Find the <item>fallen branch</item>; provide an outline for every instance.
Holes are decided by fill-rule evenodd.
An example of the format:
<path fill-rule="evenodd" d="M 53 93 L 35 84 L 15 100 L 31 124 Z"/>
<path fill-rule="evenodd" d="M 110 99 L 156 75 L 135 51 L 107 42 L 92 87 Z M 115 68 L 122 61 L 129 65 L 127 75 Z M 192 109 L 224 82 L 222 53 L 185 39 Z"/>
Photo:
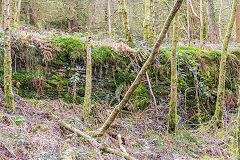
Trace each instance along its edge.
<path fill-rule="evenodd" d="M 121 151 L 127 153 L 127 152 L 123 145 L 121 136 L 122 135 L 118 134 L 118 138 L 119 146 Z"/>
<path fill-rule="evenodd" d="M 64 127 L 70 131 L 74 133 L 78 136 L 86 138 L 89 142 L 95 146 L 99 146 L 100 144 L 97 142 L 98 141 L 85 133 L 75 128 L 68 124 L 63 121 L 59 120 L 59 124 Z"/>
<path fill-rule="evenodd" d="M 114 154 L 118 156 L 123 157 L 128 160 L 137 160 L 135 158 L 130 156 L 129 154 L 124 152 L 118 151 L 117 150 L 105 147 L 103 147 L 99 149 L 102 151 L 102 152 Z"/>
<path fill-rule="evenodd" d="M 122 140 L 120 141 L 121 143 L 120 149 L 123 151 L 120 151 L 104 146 L 98 142 L 95 138 L 93 138 L 85 133 L 77 129 L 63 121 L 60 120 L 58 121 L 60 125 L 64 127 L 68 130 L 76 134 L 77 135 L 85 138 L 95 146 L 101 149 L 99 150 L 106 153 L 109 153 L 114 154 L 118 156 L 123 157 L 128 160 L 136 160 L 135 158 L 131 156 L 127 153 L 125 148 L 122 146 Z M 125 149 L 123 150 L 122 150 L 123 148 Z M 55 115 L 54 117 L 56 117 Z M 121 136 L 120 137 L 121 139 Z"/>

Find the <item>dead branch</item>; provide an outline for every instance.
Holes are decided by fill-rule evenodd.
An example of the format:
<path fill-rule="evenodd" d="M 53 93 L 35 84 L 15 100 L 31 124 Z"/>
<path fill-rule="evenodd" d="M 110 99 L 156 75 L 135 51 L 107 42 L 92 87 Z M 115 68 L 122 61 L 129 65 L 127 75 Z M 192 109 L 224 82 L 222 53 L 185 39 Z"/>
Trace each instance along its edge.
<path fill-rule="evenodd" d="M 118 134 L 118 140 L 119 146 L 121 151 L 127 153 L 127 152 L 123 145 L 121 136 L 122 135 Z"/>
<path fill-rule="evenodd" d="M 129 154 L 124 152 L 118 151 L 117 150 L 105 147 L 101 147 L 100 149 L 102 152 L 114 154 L 118 156 L 123 157 L 128 160 L 137 160 L 135 158 L 130 156 Z"/>
<path fill-rule="evenodd" d="M 123 157 L 128 160 L 136 160 L 136 159 L 128 154 L 122 144 L 122 140 L 118 141 L 121 142 L 120 149 L 123 151 L 120 151 L 104 146 L 98 142 L 97 141 L 95 138 L 93 138 L 85 133 L 77 129 L 63 121 L 60 120 L 58 121 L 60 125 L 64 127 L 68 130 L 74 133 L 79 136 L 83 137 L 90 142 L 96 147 L 100 148 L 100 151 L 107 153 L 109 153 L 114 154 L 118 156 Z M 56 119 L 56 116 L 52 116 L 55 117 Z M 120 138 L 121 140 L 121 135 Z"/>
<path fill-rule="evenodd" d="M 156 99 L 151 86 L 151 82 L 149 78 L 148 72 L 146 72 L 146 75 L 149 87 L 151 95 L 152 95 L 154 101 L 154 105 L 157 106 L 157 104 Z"/>

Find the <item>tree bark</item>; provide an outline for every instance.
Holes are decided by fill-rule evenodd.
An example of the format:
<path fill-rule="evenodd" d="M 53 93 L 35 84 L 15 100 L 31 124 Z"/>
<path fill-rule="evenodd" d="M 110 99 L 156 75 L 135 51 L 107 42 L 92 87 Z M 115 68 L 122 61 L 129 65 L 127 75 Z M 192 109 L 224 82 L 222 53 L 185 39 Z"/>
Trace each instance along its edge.
<path fill-rule="evenodd" d="M 111 0 L 108 0 L 108 20 L 109 32 L 109 36 L 111 40 L 112 38 L 112 31 L 111 27 L 112 29 L 111 24 Z"/>
<path fill-rule="evenodd" d="M 203 13 L 204 12 L 203 9 L 203 1 L 205 0 L 200 0 L 200 47 L 199 47 L 202 51 L 204 40 L 204 35 L 203 34 L 204 30 L 204 26 Z"/>
<path fill-rule="evenodd" d="M 127 152 L 119 151 L 116 150 L 108 147 L 106 147 L 101 144 L 95 139 L 91 137 L 85 133 L 75 128 L 68 124 L 63 121 L 59 120 L 59 124 L 64 127 L 70 131 L 74 133 L 78 136 L 84 137 L 85 138 L 96 147 L 97 147 L 103 152 L 104 152 L 117 155 L 118 156 L 123 157 L 127 160 L 135 160 L 135 158 L 129 155 Z"/>
<path fill-rule="evenodd" d="M 148 83 L 149 89 L 154 101 L 154 105 L 157 106 L 157 102 L 152 89 L 151 82 L 149 77 L 148 72 L 146 72 L 146 76 Z"/>
<path fill-rule="evenodd" d="M 141 69 L 136 78 L 126 93 L 121 101 L 114 109 L 111 114 L 100 129 L 96 131 L 90 132 L 89 134 L 94 137 L 98 137 L 104 135 L 105 133 L 114 121 L 118 114 L 124 108 L 128 101 L 130 97 L 133 93 L 140 83 L 140 82 L 146 71 L 152 63 L 154 60 L 163 41 L 166 36 L 166 34 L 168 30 L 173 19 L 180 8 L 182 4 L 183 0 L 177 0 L 170 14 L 165 22 L 165 23 L 157 41 L 156 42 L 151 54 Z"/>
<path fill-rule="evenodd" d="M 240 67 L 238 67 L 239 69 L 239 75 L 238 82 L 237 87 L 238 85 L 237 89 L 238 87 L 238 91 L 235 92 L 238 92 L 238 101 L 237 106 L 238 104 L 238 109 L 237 124 L 237 133 L 238 131 L 237 136 L 238 149 L 238 153 L 237 157 L 238 155 L 237 159 L 240 160 Z"/>
<path fill-rule="evenodd" d="M 4 64 L 4 87 L 6 106 L 6 110 L 9 112 L 14 113 L 15 111 L 14 99 L 14 95 L 12 91 L 12 68 L 11 49 L 11 43 L 10 36 L 11 38 L 10 31 L 10 0 L 4 0 L 4 41 L 5 45 Z"/>
<path fill-rule="evenodd" d="M 219 16 L 219 23 L 218 21 L 219 25 L 218 23 L 219 31 L 219 40 L 222 41 L 222 29 L 221 24 L 222 20 L 221 22 L 222 18 L 222 0 L 220 2 Z"/>
<path fill-rule="evenodd" d="M 208 27 L 209 39 L 210 43 L 219 43 L 218 31 L 216 21 L 216 17 L 214 9 L 214 5 L 213 0 L 208 0 L 207 3 L 207 7 L 208 23 Z"/>
<path fill-rule="evenodd" d="M 188 46 L 192 45 L 191 44 L 191 39 L 190 26 L 190 21 L 189 8 L 190 8 L 189 4 L 189 0 L 185 1 L 187 2 L 187 28 L 188 42 Z"/>
<path fill-rule="evenodd" d="M 228 25 L 227 32 L 224 39 L 222 51 L 221 57 L 219 79 L 218 90 L 217 97 L 216 108 L 215 113 L 212 119 L 214 121 L 216 121 L 216 125 L 217 127 L 221 127 L 223 123 L 222 122 L 224 113 L 224 109 L 225 91 L 225 80 L 226 68 L 227 50 L 233 27 L 236 15 L 237 1 L 238 0 L 234 0 L 233 3 L 232 8 L 232 12 L 230 20 Z"/>
<path fill-rule="evenodd" d="M 91 45 L 90 40 L 91 42 L 91 38 L 88 34 L 87 43 L 87 56 L 86 73 L 86 81 L 85 92 L 83 108 L 82 114 L 82 118 L 85 119 L 89 116 L 91 107 L 91 100 L 92 84 L 92 70 L 91 49 Z"/>
<path fill-rule="evenodd" d="M 75 0 L 70 0 L 70 6 L 72 11 L 73 11 L 72 15 L 73 15 L 72 19 L 70 20 L 70 24 L 71 32 L 78 32 L 79 31 L 78 26 L 78 21 L 77 10 L 77 6 L 76 8 L 77 4 L 77 1 Z"/>
<path fill-rule="evenodd" d="M 22 0 L 19 0 L 18 3 L 17 10 L 15 14 L 14 22 L 19 23 L 20 21 L 20 16 L 21 6 Z"/>
<path fill-rule="evenodd" d="M 237 43 L 240 43 L 240 0 L 238 0 L 237 6 L 236 21 L 236 39 Z"/>
<path fill-rule="evenodd" d="M 127 40 L 128 45 L 131 47 L 133 47 L 133 43 L 130 31 L 130 27 L 128 23 L 128 14 L 126 6 L 126 0 L 118 0 L 119 4 L 121 7 L 119 14 L 120 14 L 120 19 L 122 20 L 125 36 L 125 37 Z"/>
<path fill-rule="evenodd" d="M 36 12 L 35 6 L 36 4 L 35 5 L 35 0 L 31 0 L 30 2 L 29 11 L 30 24 L 38 28 L 39 28 L 39 25 Z"/>
<path fill-rule="evenodd" d="M 144 28 L 144 41 L 147 42 L 148 46 L 152 46 L 154 43 L 155 39 L 154 35 L 154 31 L 152 27 L 150 27 L 154 25 L 150 24 L 153 22 L 151 21 L 153 14 L 151 8 L 152 10 L 153 6 L 153 0 L 145 0 L 145 17 L 143 26 Z M 152 8 L 151 7 L 152 5 Z"/>
<path fill-rule="evenodd" d="M 176 131 L 176 127 L 177 109 L 177 72 L 177 52 L 178 34 L 178 15 L 176 15 L 174 20 L 173 33 L 172 51 L 171 66 L 171 92 L 170 105 L 168 117 L 168 132 L 171 133 L 175 133 Z"/>

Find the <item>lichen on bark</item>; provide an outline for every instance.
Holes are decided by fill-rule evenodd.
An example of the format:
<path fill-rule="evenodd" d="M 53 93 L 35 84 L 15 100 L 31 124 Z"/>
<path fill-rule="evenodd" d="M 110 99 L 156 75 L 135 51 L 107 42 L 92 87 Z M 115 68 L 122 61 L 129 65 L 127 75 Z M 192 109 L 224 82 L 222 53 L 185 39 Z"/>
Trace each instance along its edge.
<path fill-rule="evenodd" d="M 168 117 L 168 132 L 171 133 L 175 133 L 176 131 L 177 106 L 177 51 L 176 51 L 178 40 L 178 15 L 176 15 L 174 19 L 173 34 L 172 50 L 171 67 L 171 92 L 170 105 Z"/>
<path fill-rule="evenodd" d="M 224 110 L 225 92 L 225 82 L 226 66 L 227 54 L 227 50 L 233 27 L 235 19 L 236 14 L 237 0 L 234 0 L 233 3 L 232 8 L 232 12 L 230 20 L 228 25 L 227 32 L 224 39 L 223 44 L 222 52 L 221 57 L 220 65 L 219 78 L 218 90 L 217 97 L 216 108 L 215 113 L 212 119 L 213 123 L 214 122 L 216 121 L 215 126 L 220 127 L 221 127 L 223 123 L 222 122 L 224 114 Z"/>
<path fill-rule="evenodd" d="M 11 38 L 10 31 L 10 0 L 4 0 L 4 39 L 5 46 L 4 61 L 4 89 L 6 105 L 6 109 L 7 111 L 12 113 L 15 112 L 14 97 L 14 95 L 12 91 L 12 68 L 11 49 L 11 43 L 10 36 Z"/>
<path fill-rule="evenodd" d="M 91 45 L 90 40 L 91 42 L 91 38 L 88 34 L 87 41 L 87 56 L 86 73 L 86 81 L 85 92 L 83 108 L 82 113 L 82 118 L 85 119 L 87 118 L 90 113 L 91 105 L 91 100 L 92 84 L 92 64 L 91 60 L 92 62 L 91 53 Z"/>
<path fill-rule="evenodd" d="M 152 0 L 145 0 L 145 17 L 143 25 L 144 29 L 144 41 L 147 42 L 148 46 L 150 46 L 151 47 L 154 43 L 155 39 L 152 21 L 151 20 L 153 15 L 153 11 L 152 8 L 153 10 L 154 1 Z"/>
<path fill-rule="evenodd" d="M 130 47 L 133 47 L 133 43 L 130 31 L 130 27 L 128 21 L 128 14 L 126 6 L 126 0 L 118 0 L 118 2 L 120 6 L 119 14 L 120 16 L 120 21 L 121 21 L 123 25 L 123 29 L 125 34 L 125 38 L 127 39 L 127 42 Z"/>

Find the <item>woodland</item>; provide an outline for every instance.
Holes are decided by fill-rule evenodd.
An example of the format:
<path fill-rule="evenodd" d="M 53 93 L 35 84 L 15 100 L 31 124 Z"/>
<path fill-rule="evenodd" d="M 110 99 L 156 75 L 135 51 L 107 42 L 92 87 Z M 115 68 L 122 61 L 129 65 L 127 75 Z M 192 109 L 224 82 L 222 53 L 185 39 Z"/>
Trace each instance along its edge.
<path fill-rule="evenodd" d="M 209 159 L 240 159 L 240 0 L 1 0 L 0 57 L 0 160 L 124 160 L 176 160 Z"/>

